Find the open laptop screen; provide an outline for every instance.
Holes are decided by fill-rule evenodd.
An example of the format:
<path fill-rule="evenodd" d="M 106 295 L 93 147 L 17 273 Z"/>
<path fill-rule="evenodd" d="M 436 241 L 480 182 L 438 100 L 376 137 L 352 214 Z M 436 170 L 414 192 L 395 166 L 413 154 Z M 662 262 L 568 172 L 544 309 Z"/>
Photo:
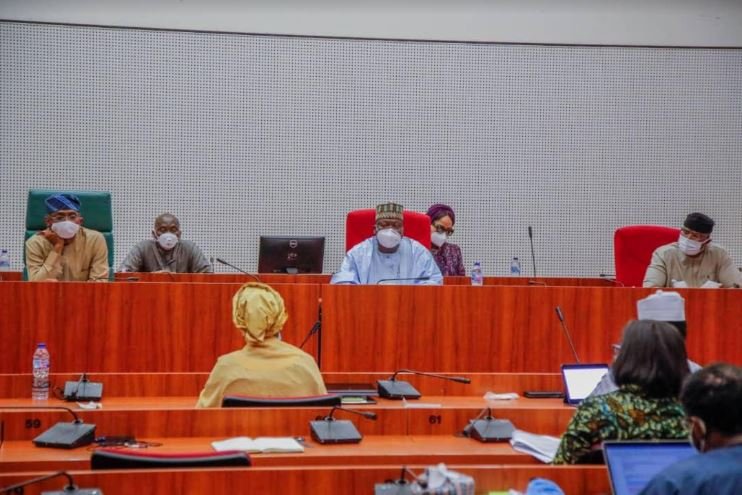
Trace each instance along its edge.
<path fill-rule="evenodd" d="M 638 494 L 649 482 L 656 475 L 670 465 L 696 454 L 695 449 L 686 441 L 606 441 L 603 445 L 604 454 L 614 495 L 629 495 Z"/>
<path fill-rule="evenodd" d="M 578 404 L 583 400 L 589 396 L 603 377 L 608 371 L 608 365 L 604 364 L 566 364 L 562 366 L 562 372 L 565 388 L 565 402 L 572 404 Z"/>

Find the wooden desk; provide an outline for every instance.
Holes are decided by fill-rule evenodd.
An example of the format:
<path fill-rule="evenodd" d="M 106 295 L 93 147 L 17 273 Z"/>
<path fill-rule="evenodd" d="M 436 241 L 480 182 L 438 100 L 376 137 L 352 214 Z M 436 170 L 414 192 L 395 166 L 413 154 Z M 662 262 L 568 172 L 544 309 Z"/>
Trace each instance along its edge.
<path fill-rule="evenodd" d="M 98 410 L 81 410 L 73 403 L 64 403 L 56 399 L 47 401 L 42 405 L 72 407 L 85 423 L 96 424 L 96 436 L 115 435 L 132 435 L 138 438 L 169 437 L 254 436 L 309 436 L 309 421 L 326 415 L 330 408 L 232 408 L 196 409 L 194 397 L 145 397 L 141 398 L 110 398 L 103 401 L 103 408 Z M 559 399 L 519 399 L 511 401 L 488 401 L 475 397 L 428 396 L 418 401 L 408 401 L 407 406 L 401 401 L 380 400 L 375 405 L 354 405 L 346 407 L 377 412 L 377 421 L 366 420 L 350 414 L 336 413 L 339 418 L 352 420 L 363 435 L 453 435 L 459 432 L 486 407 L 491 407 L 495 418 L 509 419 L 518 429 L 557 436 L 561 434 L 574 413 L 574 408 L 567 406 Z M 25 407 L 43 404 L 26 399 L 5 399 L 0 406 L 0 420 L 4 421 L 5 440 L 30 440 L 58 422 L 68 422 L 73 420 L 68 412 L 57 410 L 9 409 L 6 406 Z"/>
<path fill-rule="evenodd" d="M 451 372 L 556 372 L 562 363 L 575 362 L 553 308 L 561 306 L 582 362 L 611 362 L 611 344 L 620 341 L 623 326 L 636 315 L 636 301 L 654 292 L 650 289 L 588 287 L 523 287 L 501 286 L 470 287 L 346 286 L 322 287 L 324 319 L 323 334 L 323 372 L 410 369 Z M 742 362 L 742 291 L 733 289 L 718 290 L 688 289 L 681 291 L 686 300 L 689 357 L 700 363 L 719 361 Z"/>
<path fill-rule="evenodd" d="M 399 378 L 409 382 L 425 396 L 435 395 L 442 396 L 482 396 L 489 391 L 500 393 L 507 392 L 515 392 L 522 395 L 525 390 L 561 390 L 563 386 L 560 373 L 464 373 L 472 381 L 468 385 L 450 381 L 412 375 L 403 373 L 398 375 Z M 88 373 L 89 380 L 103 383 L 104 399 L 115 397 L 189 396 L 195 399 L 200 393 L 210 373 L 204 372 L 196 372 L 190 373 L 176 372 L 174 373 Z M 0 374 L 0 399 L 9 398 L 27 399 L 30 395 L 31 373 L 23 374 Z M 352 373 L 326 372 L 321 374 L 328 387 L 343 383 L 376 385 L 376 381 L 389 378 L 389 373 Z M 78 381 L 80 374 L 62 373 L 53 373 L 50 378 L 52 385 L 62 388 L 66 381 Z"/>
<path fill-rule="evenodd" d="M 216 469 L 97 471 L 73 471 L 74 481 L 80 488 L 95 487 L 102 489 L 106 495 L 172 493 L 201 495 L 207 493 L 232 493 L 238 487 L 249 487 L 249 493 L 294 495 L 310 493 L 333 494 L 372 494 L 375 483 L 399 478 L 400 466 L 374 466 L 368 467 L 348 465 L 328 467 L 263 467 Z M 524 490 L 533 477 L 544 477 L 552 480 L 561 486 L 565 493 L 587 495 L 610 493 L 610 489 L 605 466 L 584 466 L 452 465 L 448 467 L 474 477 L 477 494 L 486 494 L 490 491 L 514 488 Z M 0 474 L 0 487 L 26 480 L 39 473 Z M 64 485 L 64 479 L 55 479 L 39 485 L 39 489 L 58 490 Z M 419 465 L 408 465 L 417 472 L 421 470 Z M 39 493 L 30 487 L 25 493 Z"/>
<path fill-rule="evenodd" d="M 482 443 L 471 439 L 451 436 L 422 435 L 418 436 L 402 435 L 365 436 L 360 444 L 322 445 L 315 442 L 306 434 L 305 439 L 305 451 L 301 453 L 271 454 L 250 454 L 254 466 L 263 467 L 355 465 L 396 465 L 412 464 L 427 465 L 442 462 L 449 464 L 541 464 L 538 460 L 529 455 L 514 451 L 508 442 L 494 443 Z M 72 450 L 36 447 L 29 441 L 7 441 L 0 450 L 0 472 L 52 470 L 89 470 L 91 451 L 89 447 L 82 447 Z M 224 435 L 213 437 L 174 438 L 142 438 L 138 439 L 163 444 L 159 446 L 151 447 L 146 452 L 157 453 L 208 452 L 213 450 L 211 442 L 225 439 Z"/>
<path fill-rule="evenodd" d="M 6 271 L 0 271 L 0 281 L 21 281 L 22 279 L 22 272 Z"/>
<path fill-rule="evenodd" d="M 620 341 L 622 326 L 635 316 L 636 301 L 654 291 L 647 289 L 596 287 L 493 286 L 478 287 L 340 286 L 309 284 L 279 284 L 274 287 L 284 296 L 290 316 L 283 333 L 285 341 L 299 345 L 317 318 L 319 298 L 323 299 L 322 370 L 329 372 L 390 372 L 402 368 L 454 373 L 489 372 L 522 372 L 555 373 L 562 363 L 575 361 L 553 310 L 561 305 L 580 357 L 585 362 L 610 362 L 611 344 Z M 43 283 L 1 282 L 0 298 L 8 309 L 0 313 L 0 339 L 14 344 L 0 347 L 0 373 L 28 373 L 30 358 L 37 342 L 46 342 L 51 354 L 54 372 L 208 372 L 218 356 L 242 347 L 243 341 L 231 322 L 231 299 L 239 283 Z M 681 291 L 686 299 L 689 357 L 702 364 L 715 361 L 742 362 L 742 290 L 687 289 Z M 310 339 L 305 350 L 314 354 L 317 339 Z"/>
<path fill-rule="evenodd" d="M 244 340 L 231 321 L 232 296 L 242 284 L 236 283 L 188 283 L 178 284 L 125 282 L 119 283 L 80 283 L 0 282 L 0 299 L 9 310 L 0 311 L 0 334 L 2 342 L 14 344 L 0 346 L 0 373 L 29 372 L 31 356 L 38 342 L 45 342 L 51 353 L 53 372 L 75 372 L 83 371 L 110 372 L 118 371 L 137 372 L 165 371 L 172 372 L 210 371 L 219 356 L 243 347 Z M 315 284 L 286 284 L 273 286 L 285 299 L 289 317 L 282 336 L 288 342 L 299 345 L 317 319 L 320 286 Z M 304 349 L 314 354 L 316 340 L 312 338 Z"/>

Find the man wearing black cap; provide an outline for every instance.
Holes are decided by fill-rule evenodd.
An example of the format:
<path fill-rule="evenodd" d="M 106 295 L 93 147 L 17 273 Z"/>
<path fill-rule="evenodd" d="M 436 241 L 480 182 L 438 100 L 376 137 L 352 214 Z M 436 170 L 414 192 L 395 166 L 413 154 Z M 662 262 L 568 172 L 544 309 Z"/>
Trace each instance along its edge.
<path fill-rule="evenodd" d="M 739 287 L 742 283 L 742 277 L 726 250 L 720 246 L 711 243 L 711 235 L 715 222 L 709 217 L 701 213 L 691 213 L 686 218 L 677 242 L 660 247 L 653 253 L 651 262 L 646 272 L 643 287 L 674 287 L 678 288 L 717 287 Z"/>
<path fill-rule="evenodd" d="M 30 281 L 108 281 L 108 252 L 105 239 L 100 232 L 82 227 L 83 219 L 80 212 L 80 200 L 76 195 L 67 193 L 53 194 L 45 199 L 47 214 L 45 220 L 48 228 L 27 239 L 26 245 L 26 264 Z"/>

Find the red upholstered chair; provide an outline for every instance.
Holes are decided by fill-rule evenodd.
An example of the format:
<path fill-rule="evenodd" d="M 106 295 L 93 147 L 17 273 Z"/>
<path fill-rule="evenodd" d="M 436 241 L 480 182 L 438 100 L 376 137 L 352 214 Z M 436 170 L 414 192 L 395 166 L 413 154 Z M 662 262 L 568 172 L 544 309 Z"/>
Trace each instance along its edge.
<path fill-rule="evenodd" d="M 647 225 L 632 225 L 619 228 L 614 233 L 614 255 L 616 275 L 616 280 L 627 286 L 641 286 L 643 281 L 646 270 L 650 263 L 652 254 L 660 246 L 677 241 L 681 229 L 671 227 Z"/>
<path fill-rule="evenodd" d="M 251 466 L 250 457 L 244 452 L 240 451 L 179 453 L 167 452 L 147 452 L 124 449 L 102 448 L 94 451 L 91 457 L 91 470 L 108 469 L 161 469 L 207 467 L 230 467 Z"/>
<path fill-rule="evenodd" d="M 373 235 L 375 223 L 375 217 L 376 213 L 375 209 L 362 209 L 349 212 L 346 219 L 346 241 L 345 246 L 347 252 L 357 244 L 367 239 Z M 430 218 L 425 214 L 406 210 L 403 212 L 404 230 L 404 235 L 417 241 L 430 250 L 431 243 Z"/>

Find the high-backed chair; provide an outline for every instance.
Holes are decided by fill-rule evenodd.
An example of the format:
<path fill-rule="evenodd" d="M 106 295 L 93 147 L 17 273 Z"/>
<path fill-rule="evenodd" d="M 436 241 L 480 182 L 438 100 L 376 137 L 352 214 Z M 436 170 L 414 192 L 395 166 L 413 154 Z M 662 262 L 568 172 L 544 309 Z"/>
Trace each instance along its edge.
<path fill-rule="evenodd" d="M 80 198 L 81 204 L 81 215 L 85 218 L 82 226 L 101 232 L 107 242 L 108 252 L 109 276 L 113 276 L 113 267 L 114 252 L 112 210 L 111 194 L 107 192 L 87 191 L 75 191 L 45 190 L 36 189 L 29 190 L 26 214 L 26 228 L 24 241 L 38 232 L 47 228 L 44 219 L 47 214 L 45 200 L 48 196 L 62 192 L 74 194 Z M 25 267 L 25 244 L 23 248 L 24 279 L 28 279 Z"/>
<path fill-rule="evenodd" d="M 299 397 L 262 397 L 252 396 L 234 395 L 224 396 L 222 403 L 222 407 L 316 407 L 341 405 L 341 396 L 333 394 Z"/>
<path fill-rule="evenodd" d="M 671 227 L 648 225 L 632 225 L 618 228 L 614 235 L 614 255 L 616 275 L 616 280 L 626 286 L 632 286 L 641 287 L 646 270 L 650 263 L 653 252 L 660 246 L 677 241 L 681 229 Z"/>
<path fill-rule="evenodd" d="M 345 246 L 347 252 L 357 244 L 367 239 L 373 235 L 375 224 L 375 219 L 376 213 L 375 209 L 360 209 L 348 213 L 346 220 L 346 241 Z M 426 214 L 406 210 L 403 212 L 404 230 L 404 235 L 419 242 L 424 246 L 429 249 L 431 245 L 430 219 Z"/>
<path fill-rule="evenodd" d="M 91 456 L 91 470 L 108 469 L 162 469 L 208 467 L 242 467 L 251 465 L 250 458 L 246 453 L 241 451 L 178 453 L 159 453 L 110 448 L 101 448 L 94 451 Z"/>

